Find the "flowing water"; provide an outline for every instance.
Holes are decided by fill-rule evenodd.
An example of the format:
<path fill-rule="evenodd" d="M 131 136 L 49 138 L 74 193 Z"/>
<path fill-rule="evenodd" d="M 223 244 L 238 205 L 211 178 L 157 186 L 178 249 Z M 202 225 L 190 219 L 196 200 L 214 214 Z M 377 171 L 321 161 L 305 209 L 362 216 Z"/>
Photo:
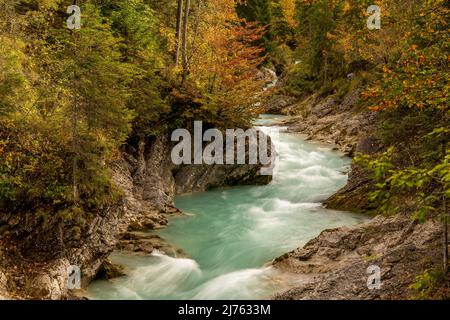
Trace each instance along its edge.
<path fill-rule="evenodd" d="M 116 252 L 111 257 L 112 261 L 123 265 L 127 268 L 128 276 L 107 281 L 95 281 L 89 288 L 89 296 L 94 299 L 262 299 L 290 285 L 290 278 L 266 264 L 274 258 L 301 246 L 325 229 L 354 224 L 365 220 L 365 216 L 325 209 L 320 203 L 346 184 L 350 160 L 329 148 L 305 141 L 301 136 L 282 132 L 274 141 L 279 157 L 279 165 L 275 172 L 273 183 L 267 186 L 235 187 L 179 196 L 175 200 L 176 206 L 189 215 L 171 219 L 169 227 L 155 232 L 160 236 L 186 253 L 188 258 L 174 258 L 158 252 L 148 256 L 141 256 Z M 256 124 L 267 130 L 264 126 L 275 123 L 281 117 L 265 116 Z"/>

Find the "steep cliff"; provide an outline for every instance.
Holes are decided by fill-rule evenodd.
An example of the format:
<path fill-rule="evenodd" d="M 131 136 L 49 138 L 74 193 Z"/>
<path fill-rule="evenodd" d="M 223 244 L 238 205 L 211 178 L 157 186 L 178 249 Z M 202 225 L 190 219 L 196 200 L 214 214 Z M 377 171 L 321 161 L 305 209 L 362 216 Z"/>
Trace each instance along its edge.
<path fill-rule="evenodd" d="M 0 296 L 8 296 L 19 299 L 25 298 L 40 299 L 62 299 L 74 297 L 67 287 L 67 268 L 71 265 L 79 266 L 82 273 L 82 287 L 86 286 L 96 275 L 107 260 L 108 255 L 118 246 L 128 250 L 152 252 L 154 245 L 164 246 L 161 239 L 147 239 L 135 231 L 165 227 L 169 215 L 180 214 L 173 204 L 173 197 L 178 193 L 205 190 L 211 188 L 231 185 L 268 183 L 271 177 L 259 175 L 260 165 L 174 166 L 170 158 L 171 143 L 167 134 L 157 138 L 124 147 L 117 160 L 110 164 L 112 178 L 121 193 L 119 200 L 109 205 L 95 215 L 85 228 L 76 233 L 72 232 L 72 226 L 56 221 L 43 227 L 41 217 L 19 216 L 2 216 L 0 243 Z"/>

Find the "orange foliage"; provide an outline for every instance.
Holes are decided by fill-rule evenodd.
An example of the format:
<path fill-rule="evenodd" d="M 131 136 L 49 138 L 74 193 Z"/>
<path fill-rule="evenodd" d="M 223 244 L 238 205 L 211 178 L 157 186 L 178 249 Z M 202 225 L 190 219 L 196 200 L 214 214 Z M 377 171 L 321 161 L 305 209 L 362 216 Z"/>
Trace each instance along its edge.
<path fill-rule="evenodd" d="M 256 79 L 259 65 L 265 60 L 262 56 L 263 49 L 254 44 L 264 35 L 265 29 L 253 23 L 247 23 L 238 17 L 235 11 L 233 0 L 211 0 L 202 10 L 197 34 L 191 37 L 197 37 L 197 43 L 192 48 L 192 56 L 190 62 L 190 68 L 191 72 L 189 80 L 193 82 L 202 92 L 206 92 L 208 108 L 213 115 L 225 118 L 233 121 L 243 117 L 243 111 L 251 116 L 254 103 L 262 84 Z"/>

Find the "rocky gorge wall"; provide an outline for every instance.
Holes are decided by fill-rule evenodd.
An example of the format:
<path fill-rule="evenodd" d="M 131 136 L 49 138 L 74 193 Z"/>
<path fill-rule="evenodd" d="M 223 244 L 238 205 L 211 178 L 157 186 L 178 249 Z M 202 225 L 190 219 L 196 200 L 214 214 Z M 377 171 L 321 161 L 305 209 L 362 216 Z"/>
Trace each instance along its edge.
<path fill-rule="evenodd" d="M 323 231 L 318 237 L 312 240 L 303 247 L 286 254 L 274 260 L 273 266 L 289 274 L 293 274 L 295 279 L 290 290 L 277 294 L 272 298 L 285 300 L 320 299 L 409 299 L 414 295 L 409 287 L 417 275 L 438 264 L 441 258 L 441 241 L 442 227 L 440 222 L 432 219 L 423 224 L 413 221 L 410 215 L 406 214 L 396 216 L 377 216 L 365 224 Z M 290 132 L 303 134 L 308 139 L 327 144 L 351 157 L 357 154 L 374 154 L 384 149 L 377 135 L 379 120 L 376 113 L 360 108 L 358 104 L 360 89 L 354 89 L 339 101 L 335 96 L 320 97 L 317 93 L 299 101 L 287 96 L 274 96 L 267 101 L 270 112 L 291 116 L 284 123 Z M 347 185 L 324 203 L 327 208 L 361 213 L 372 210 L 368 195 L 372 188 L 370 174 L 365 169 L 353 163 Z M 367 284 L 369 266 L 378 266 L 381 271 L 381 290 L 369 290 Z"/>
<path fill-rule="evenodd" d="M 357 154 L 372 154 L 380 151 L 383 147 L 377 136 L 378 117 L 376 113 L 359 107 L 360 89 L 356 88 L 352 90 L 340 99 L 332 95 L 323 97 L 318 94 L 313 94 L 301 100 L 288 96 L 275 94 L 265 102 L 266 111 L 289 116 L 281 124 L 287 127 L 289 132 L 305 135 L 306 139 L 325 144 L 351 157 Z M 347 185 L 328 200 L 326 204 L 328 208 L 358 212 L 365 211 L 371 207 L 367 196 L 370 191 L 370 180 L 369 173 L 357 165 L 352 165 Z"/>
<path fill-rule="evenodd" d="M 85 287 L 95 276 L 103 276 L 110 271 L 121 273 L 106 260 L 110 253 L 116 248 L 135 252 L 150 253 L 156 248 L 166 251 L 177 250 L 168 246 L 162 239 L 141 232 L 163 227 L 168 223 L 167 217 L 180 213 L 173 205 L 174 196 L 181 193 L 201 191 L 216 187 L 246 184 L 267 184 L 272 177 L 259 175 L 260 165 L 195 165 L 177 166 L 173 165 L 170 156 L 172 145 L 168 135 L 162 135 L 150 141 L 141 141 L 135 146 L 129 145 L 124 148 L 117 160 L 110 164 L 112 180 L 122 193 L 118 202 L 102 209 L 90 223 L 87 229 L 76 235 L 71 234 L 69 227 L 56 223 L 44 230 L 40 226 L 40 219 L 27 216 L 4 216 L 0 224 L 4 231 L 0 234 L 0 297 L 16 299 L 62 299 L 73 298 L 84 293 L 69 291 L 67 287 L 67 268 L 71 265 L 79 266 L 82 272 L 82 286 Z"/>
<path fill-rule="evenodd" d="M 200 191 L 222 186 L 245 184 L 263 184 L 269 182 L 268 178 L 259 176 L 259 166 L 174 166 L 170 160 L 171 145 L 168 136 L 161 136 L 155 139 L 126 146 L 117 160 L 111 164 L 112 178 L 123 194 L 118 202 L 102 210 L 82 235 L 72 235 L 69 228 L 57 227 L 37 235 L 36 221 L 27 217 L 1 217 L 0 225 L 0 295 L 8 298 L 63 299 L 72 297 L 67 288 L 66 270 L 69 265 L 79 265 L 83 271 L 83 286 L 87 285 L 94 277 L 110 272 L 115 267 L 108 264 L 107 256 L 116 248 L 139 253 L 151 253 L 155 248 L 170 254 L 182 254 L 157 237 L 150 236 L 144 231 L 164 227 L 168 222 L 167 218 L 181 213 L 173 206 L 173 199 L 176 194 Z M 272 262 L 275 267 L 295 276 L 295 283 L 290 290 L 278 294 L 273 298 L 280 299 L 398 299 L 410 298 L 411 292 L 408 287 L 415 277 L 440 260 L 440 224 L 432 219 L 423 224 L 418 224 L 406 216 L 391 217 L 379 217 L 359 226 L 326 230 L 303 247 L 286 254 Z M 371 112 L 357 108 L 359 92 L 355 89 L 341 100 L 313 95 L 301 101 L 288 97 L 274 97 L 268 100 L 272 112 L 291 115 L 284 123 L 290 132 L 303 134 L 309 139 L 325 143 L 351 156 L 357 153 L 371 154 L 381 150 L 382 146 L 376 136 L 377 117 Z M 369 205 L 367 195 L 370 190 L 370 175 L 360 167 L 353 165 L 347 185 L 326 202 L 326 206 L 335 209 L 361 212 L 367 210 Z M 381 270 L 382 290 L 369 290 L 367 286 L 367 268 L 371 265 L 378 265 Z M 23 250 L 16 249 L 17 244 L 26 244 L 25 248 L 35 255 L 23 256 Z"/>

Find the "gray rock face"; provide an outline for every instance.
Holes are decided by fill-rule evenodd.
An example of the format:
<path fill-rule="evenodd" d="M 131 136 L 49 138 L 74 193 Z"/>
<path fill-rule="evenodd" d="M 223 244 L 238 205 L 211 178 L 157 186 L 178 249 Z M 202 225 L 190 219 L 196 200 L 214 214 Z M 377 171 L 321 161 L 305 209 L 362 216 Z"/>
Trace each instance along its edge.
<path fill-rule="evenodd" d="M 272 176 L 264 175 L 260 173 L 262 166 L 261 164 L 254 165 L 248 164 L 244 164 L 238 165 L 234 164 L 214 165 L 193 165 L 184 165 L 178 166 L 173 170 L 176 194 L 190 193 L 203 191 L 214 188 L 226 186 L 245 185 L 262 185 L 267 184 L 272 180 Z M 247 163 L 249 163 L 251 146 L 257 151 L 259 148 L 259 138 L 271 140 L 264 134 L 260 138 L 257 130 L 249 133 L 249 138 L 245 140 L 245 155 L 243 155 Z M 223 163 L 226 163 L 226 153 L 230 152 L 234 155 L 234 159 L 237 160 L 238 140 L 236 133 L 234 136 L 235 142 L 233 146 L 224 146 Z M 271 142 L 267 141 L 268 155 L 272 153 Z"/>
<path fill-rule="evenodd" d="M 274 95 L 265 100 L 261 107 L 265 110 L 265 113 L 272 114 L 283 114 L 283 110 L 287 107 L 288 107 L 295 103 L 297 99 L 296 98 L 284 95 Z"/>
<path fill-rule="evenodd" d="M 142 201 L 151 201 L 152 205 L 156 207 L 159 211 L 172 211 L 173 207 L 172 200 L 175 194 L 174 181 L 172 173 L 173 166 L 170 159 L 170 154 L 171 146 L 168 137 L 164 135 L 159 137 L 149 145 L 144 143 L 143 141 L 139 142 L 139 151 L 137 157 L 137 167 L 133 175 L 133 182 L 134 184 L 133 193 L 136 194 L 138 199 Z"/>
<path fill-rule="evenodd" d="M 31 224 L 25 217 L 4 216 L 1 224 L 9 226 L 7 232 L 0 235 L 0 247 L 10 248 L 7 253 L 0 251 L 0 296 L 8 296 L 8 291 L 16 292 L 14 298 L 49 299 L 63 299 L 76 297 L 79 293 L 67 290 L 68 280 L 67 269 L 71 264 L 80 267 L 82 274 L 82 287 L 86 286 L 97 274 L 109 255 L 116 247 L 135 252 L 150 253 L 156 248 L 175 254 L 181 254 L 168 246 L 160 239 L 149 236 L 144 231 L 164 227 L 167 223 L 167 215 L 180 213 L 173 205 L 173 198 L 177 193 L 199 191 L 214 187 L 256 183 L 270 183 L 270 177 L 259 177 L 260 165 L 202 166 L 191 166 L 177 167 L 173 165 L 170 158 L 171 146 L 168 136 L 163 135 L 152 141 L 141 141 L 136 148 L 129 147 L 128 152 L 123 152 L 115 162 L 110 164 L 112 180 L 123 193 L 119 201 L 101 210 L 91 222 L 88 229 L 83 231 L 73 240 L 61 225 L 56 225 L 44 233 L 41 238 L 35 233 L 39 222 L 35 217 Z M 27 244 L 25 252 L 28 256 L 24 259 L 17 249 L 24 239 L 18 235 L 30 232 L 25 240 Z M 1 270 L 13 270 L 6 274 Z M 51 250 L 53 242 L 58 245 Z"/>
<path fill-rule="evenodd" d="M 274 263 L 275 267 L 287 272 L 297 274 L 302 281 L 286 292 L 277 294 L 274 298 L 287 300 L 296 299 L 347 299 L 351 300 L 364 299 L 407 299 L 411 297 L 409 286 L 417 274 L 421 274 L 429 267 L 438 264 L 441 258 L 440 251 L 440 243 L 441 227 L 439 221 L 431 220 L 422 225 L 402 217 L 378 217 L 369 222 L 352 228 L 347 227 L 325 231 L 318 237 L 311 241 L 302 248 L 278 258 Z M 367 283 L 369 276 L 367 270 L 369 266 L 378 266 L 381 271 L 381 288 L 372 290 L 368 288 Z"/>
<path fill-rule="evenodd" d="M 313 95 L 300 102 L 294 103 L 290 106 L 284 109 L 283 112 L 293 116 L 285 122 L 290 132 L 298 132 L 306 135 L 309 139 L 333 145 L 342 152 L 351 156 L 369 140 L 374 140 L 370 143 L 377 143 L 373 137 L 375 132 L 376 118 L 376 114 L 372 112 L 357 110 L 357 102 L 359 98 L 359 89 L 349 92 L 339 103 L 332 97 L 321 98 L 317 95 Z"/>
<path fill-rule="evenodd" d="M 340 190 L 325 202 L 326 207 L 333 209 L 361 212 L 373 209 L 368 197 L 369 194 L 372 190 L 372 186 L 369 172 L 364 168 L 356 164 L 352 164 L 352 168 L 349 174 L 348 184 Z M 382 148 L 379 141 L 373 136 L 363 135 L 358 141 L 356 148 L 356 153 L 365 154 L 373 154 L 381 150 Z"/>
<path fill-rule="evenodd" d="M 192 165 L 181 168 L 175 175 L 176 193 L 179 194 L 204 191 L 210 189 L 224 186 L 247 185 L 263 185 L 269 183 L 271 180 L 271 176 L 263 176 L 259 174 L 260 167 L 249 165 L 229 166 L 223 165 L 201 166 L 196 166 Z"/>
<path fill-rule="evenodd" d="M 284 113 L 294 115 L 284 122 L 290 132 L 298 132 L 306 135 L 307 139 L 325 143 L 349 156 L 353 156 L 358 153 L 372 154 L 381 150 L 382 146 L 376 137 L 377 119 L 377 114 L 367 110 L 361 110 L 358 105 L 360 90 L 356 89 L 351 91 L 339 102 L 333 97 L 320 98 L 317 94 L 311 96 L 284 109 Z M 369 172 L 356 165 L 352 165 L 352 169 L 349 175 L 348 184 L 329 199 L 325 203 L 328 208 L 350 211 L 365 211 L 371 209 L 368 195 L 371 189 Z"/>
<path fill-rule="evenodd" d="M 275 72 L 275 71 L 265 67 L 262 67 L 258 72 L 256 76 L 257 80 L 260 81 L 266 81 L 266 83 L 269 83 L 273 81 L 278 78 Z"/>
<path fill-rule="evenodd" d="M 124 276 L 126 275 L 124 268 L 121 266 L 113 264 L 113 263 L 108 259 L 103 262 L 98 271 L 95 279 L 99 279 L 106 280 Z"/>

